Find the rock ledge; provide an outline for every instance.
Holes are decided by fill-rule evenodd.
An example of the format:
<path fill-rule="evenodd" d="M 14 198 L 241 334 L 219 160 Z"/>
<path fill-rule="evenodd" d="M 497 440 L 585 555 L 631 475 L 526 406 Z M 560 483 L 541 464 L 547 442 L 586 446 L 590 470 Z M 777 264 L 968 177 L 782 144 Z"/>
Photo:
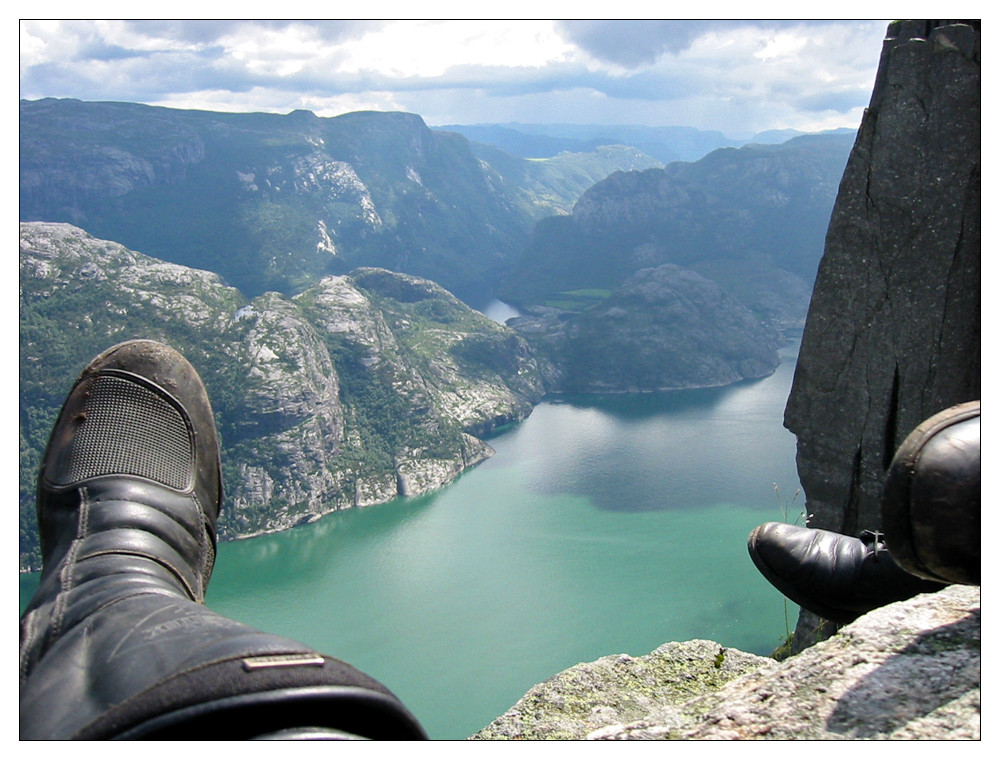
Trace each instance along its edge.
<path fill-rule="evenodd" d="M 917 739 L 947 740 L 981 738 L 980 587 L 952 586 L 934 594 L 926 594 L 873 611 L 844 628 L 835 636 L 780 663 L 706 641 L 668 643 L 643 658 L 617 655 L 574 666 L 530 690 L 512 709 L 471 738 L 478 739 Z"/>

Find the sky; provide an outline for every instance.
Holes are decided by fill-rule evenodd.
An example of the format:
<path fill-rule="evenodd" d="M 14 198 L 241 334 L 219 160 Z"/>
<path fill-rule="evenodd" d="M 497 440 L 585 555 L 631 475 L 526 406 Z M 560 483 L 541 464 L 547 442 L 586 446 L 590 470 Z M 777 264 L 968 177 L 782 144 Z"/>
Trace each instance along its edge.
<path fill-rule="evenodd" d="M 524 122 L 529 123 L 628 124 L 716 129 L 735 139 L 770 129 L 790 128 L 805 131 L 858 126 L 871 93 L 887 21 L 726 21 L 364 20 L 316 21 L 210 20 L 166 21 L 20 20 L 20 98 L 66 97 L 136 102 L 178 108 L 285 113 L 303 108 L 325 117 L 358 110 L 406 111 L 420 114 L 429 125 Z"/>

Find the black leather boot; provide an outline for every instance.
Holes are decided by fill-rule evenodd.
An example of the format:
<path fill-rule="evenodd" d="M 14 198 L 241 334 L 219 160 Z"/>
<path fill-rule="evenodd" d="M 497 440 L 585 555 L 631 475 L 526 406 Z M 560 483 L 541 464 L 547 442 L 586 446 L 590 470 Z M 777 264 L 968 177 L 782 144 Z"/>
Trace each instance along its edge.
<path fill-rule="evenodd" d="M 886 548 L 882 534 L 866 531 L 858 539 L 833 532 L 781 523 L 770 522 L 756 528 L 749 537 L 748 548 L 755 565 L 769 582 L 796 604 L 834 622 L 846 623 L 875 608 L 922 593 L 940 590 L 944 585 L 914 577 L 903 570 L 895 563 Z"/>
<path fill-rule="evenodd" d="M 981 568 L 980 403 L 976 401 L 946 409 L 919 425 L 900 446 L 889 469 L 883 491 L 881 510 L 885 534 L 866 531 L 859 540 L 835 533 L 780 523 L 768 523 L 753 530 L 748 543 L 749 553 L 761 573 L 790 600 L 827 619 L 844 624 L 873 609 L 954 583 L 979 585 Z"/>
<path fill-rule="evenodd" d="M 111 348 L 88 365 L 69 395 L 53 431 L 39 477 L 38 508 L 43 564 L 40 586 L 21 621 L 20 666 L 20 739 L 84 738 L 235 739 L 261 736 L 424 739 L 420 725 L 384 686 L 356 669 L 296 642 L 256 630 L 208 611 L 202 603 L 215 555 L 215 525 L 222 497 L 217 439 L 209 401 L 195 370 L 176 351 L 150 341 L 133 341 Z"/>
<path fill-rule="evenodd" d="M 980 401 L 975 401 L 949 408 L 923 422 L 907 437 L 897 451 L 888 472 L 881 508 L 882 521 L 892 557 L 907 571 L 920 577 L 943 582 L 979 585 L 981 576 L 981 473 L 980 450 Z"/>

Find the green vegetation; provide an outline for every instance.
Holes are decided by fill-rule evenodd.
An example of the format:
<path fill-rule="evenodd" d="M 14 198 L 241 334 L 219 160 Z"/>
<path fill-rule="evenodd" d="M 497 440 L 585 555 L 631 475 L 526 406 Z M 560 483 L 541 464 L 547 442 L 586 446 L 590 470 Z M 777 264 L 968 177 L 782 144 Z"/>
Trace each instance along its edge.
<path fill-rule="evenodd" d="M 574 290 L 562 291 L 546 298 L 541 302 L 545 306 L 572 312 L 581 312 L 606 300 L 612 293 L 611 289 L 595 288 L 584 288 Z"/>

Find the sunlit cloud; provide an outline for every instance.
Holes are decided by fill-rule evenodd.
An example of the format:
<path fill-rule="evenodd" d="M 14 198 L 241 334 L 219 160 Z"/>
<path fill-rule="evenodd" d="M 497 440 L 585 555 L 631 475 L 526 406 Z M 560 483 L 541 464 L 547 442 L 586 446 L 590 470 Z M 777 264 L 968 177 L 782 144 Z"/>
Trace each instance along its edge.
<path fill-rule="evenodd" d="M 72 97 L 88 100 L 119 100 L 210 110 L 285 112 L 304 107 L 326 116 L 358 109 L 403 110 L 418 113 L 430 124 L 529 121 L 684 125 L 736 134 L 784 127 L 856 126 L 874 80 L 885 22 L 596 21 L 582 22 L 526 21 L 22 21 L 20 31 L 20 97 Z"/>
<path fill-rule="evenodd" d="M 444 76 L 449 70 L 470 67 L 541 67 L 567 59 L 576 49 L 557 34 L 551 22 L 530 21 L 485 23 L 478 21 L 456 21 L 445 24 L 431 21 L 392 22 L 357 39 L 346 42 L 341 49 L 347 58 L 338 71 L 355 73 L 366 71 L 402 78 L 432 78 Z"/>

